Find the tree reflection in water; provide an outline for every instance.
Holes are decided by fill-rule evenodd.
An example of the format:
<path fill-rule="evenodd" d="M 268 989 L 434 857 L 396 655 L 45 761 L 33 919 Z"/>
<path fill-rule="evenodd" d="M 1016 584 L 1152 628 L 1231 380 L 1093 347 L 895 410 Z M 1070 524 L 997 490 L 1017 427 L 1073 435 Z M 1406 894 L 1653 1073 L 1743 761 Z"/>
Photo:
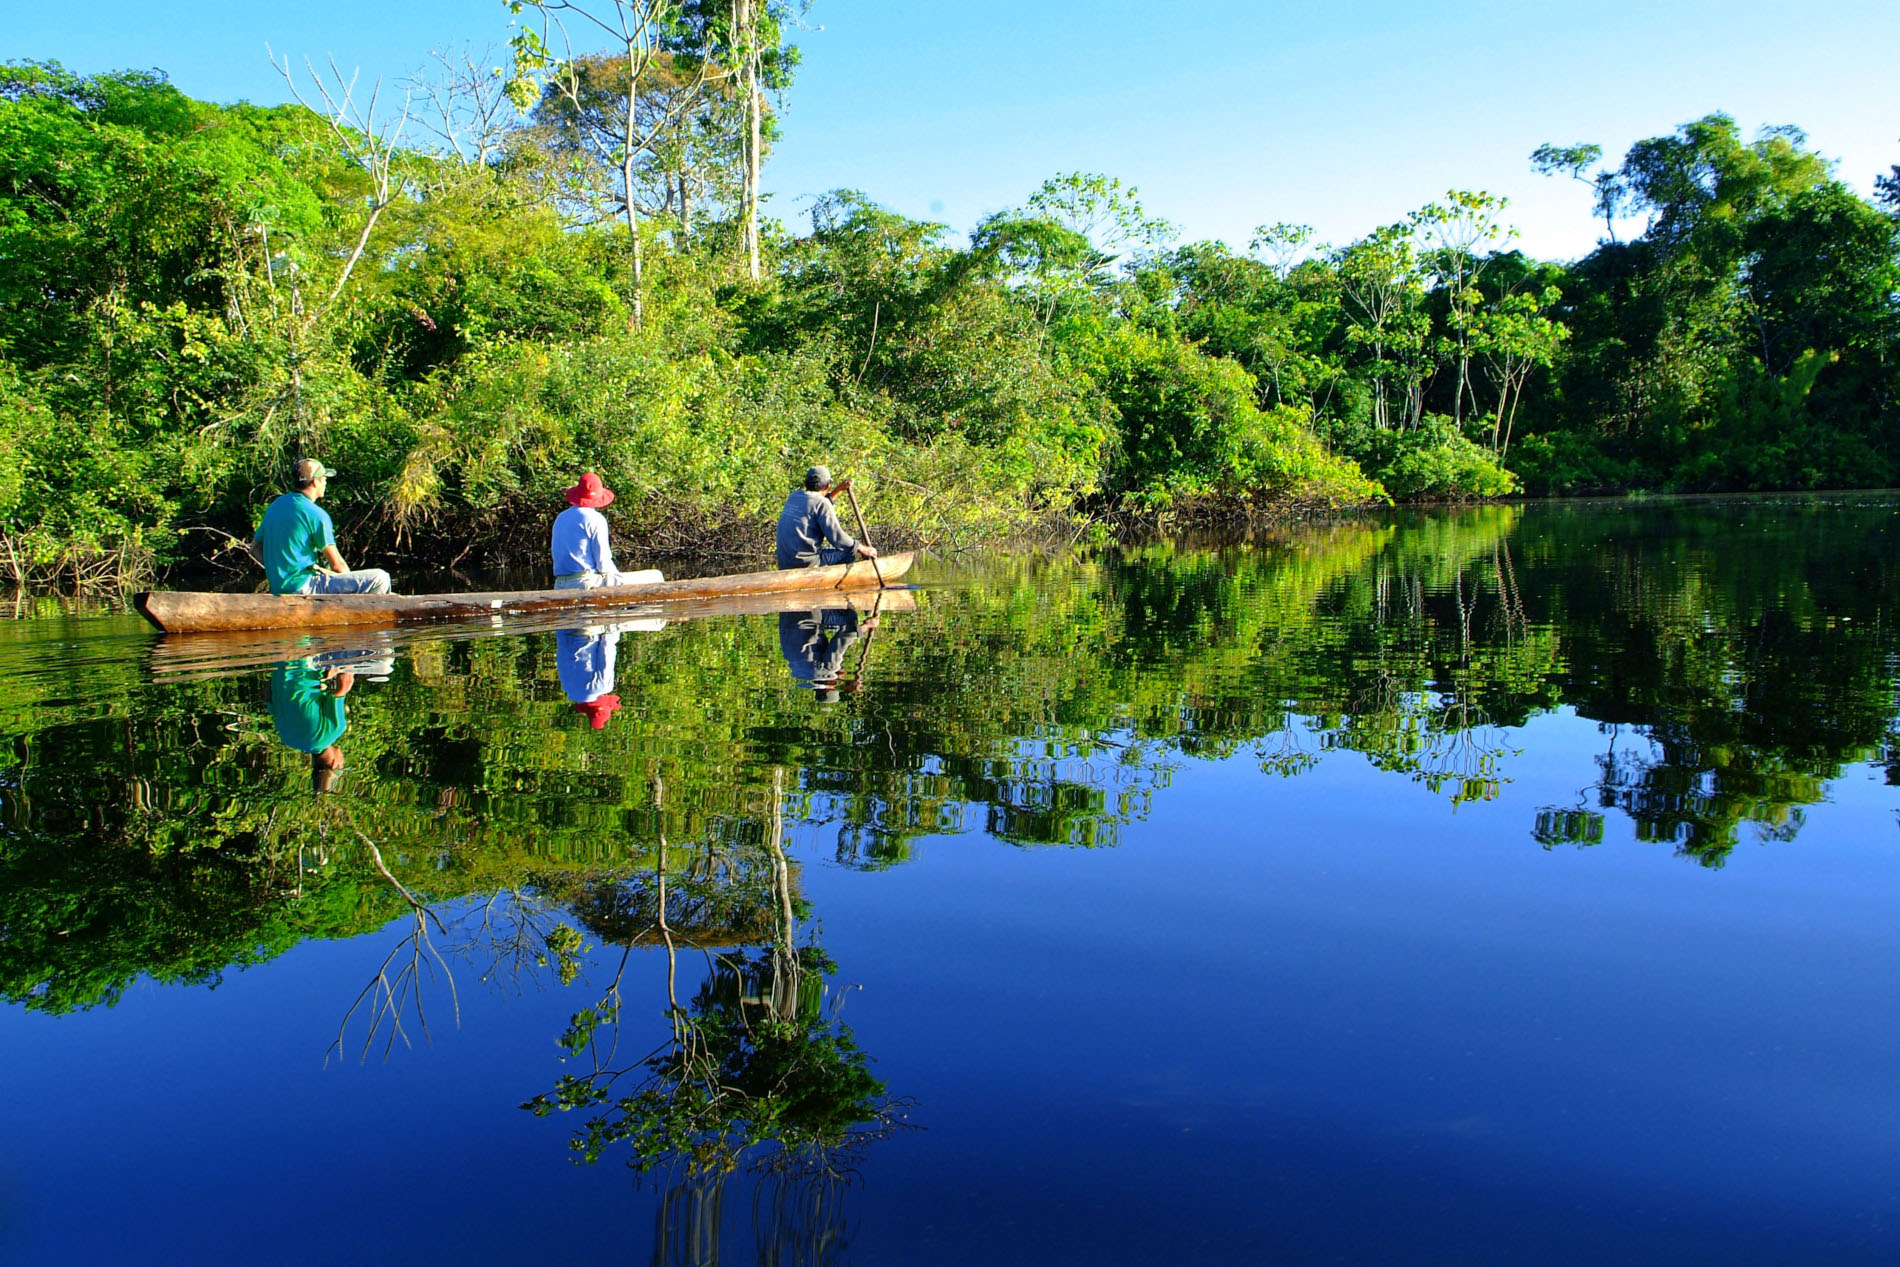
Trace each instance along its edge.
<path fill-rule="evenodd" d="M 661 833 L 651 874 L 640 882 L 595 887 L 573 907 L 587 928 L 623 949 L 614 976 L 599 1001 L 575 1014 L 559 1042 L 582 1072 L 562 1074 L 554 1089 L 521 1105 L 540 1116 L 575 1110 L 587 1115 L 570 1143 L 580 1162 L 592 1164 L 624 1148 L 631 1169 L 672 1178 L 659 1212 L 656 1263 L 715 1262 L 726 1179 L 744 1164 L 761 1179 L 754 1208 L 755 1230 L 769 1261 L 826 1262 L 845 1247 L 842 1193 L 866 1147 L 906 1126 L 910 1102 L 889 1095 L 839 1014 L 844 996 L 827 988 L 837 969 L 808 926 L 801 945 L 799 933 L 805 911 L 784 846 L 782 769 L 775 769 L 763 839 L 749 857 L 728 858 L 715 884 L 723 901 L 708 901 L 706 867 L 678 878 L 669 873 L 667 841 Z M 623 982 L 633 948 L 657 943 L 666 956 L 666 1038 L 638 1059 L 622 1060 Z M 680 1001 L 680 956 L 696 949 L 704 958 L 704 974 L 688 1003 Z M 654 823 L 662 823 L 663 781 L 653 780 Z"/>
<path fill-rule="evenodd" d="M 366 1059 L 380 1032 L 385 1035 L 384 1058 L 390 1055 L 397 1040 L 413 1045 L 404 1025 L 404 1016 L 411 1013 L 423 1038 L 430 1036 L 423 994 L 425 985 L 438 979 L 446 986 L 457 1025 L 460 1020 L 460 1004 L 452 971 L 431 937 L 431 925 L 444 936 L 449 931 L 441 916 L 413 894 L 392 874 L 377 844 L 359 828 L 348 809 L 333 809 L 333 817 L 344 825 L 373 861 L 376 870 L 409 909 L 407 934 L 397 942 L 339 1023 L 337 1037 L 325 1058 L 343 1056 L 349 1028 L 359 1012 L 367 1009 L 366 1033 L 360 1059 Z"/>
<path fill-rule="evenodd" d="M 574 1014 L 558 1041 L 574 1071 L 520 1107 L 541 1115 L 574 1110 L 586 1115 L 570 1142 L 577 1162 L 592 1164 L 624 1150 L 629 1167 L 666 1185 L 657 1214 L 655 1263 L 717 1263 L 727 1184 L 741 1170 L 753 1176 L 752 1229 L 764 1263 L 833 1263 L 849 1244 L 845 1196 L 867 1147 L 909 1125 L 910 1100 L 890 1095 L 840 1015 L 844 994 L 829 986 L 837 967 L 816 940 L 784 843 L 784 771 L 774 770 L 771 805 L 754 833 L 728 828 L 680 849 L 665 838 L 662 778 L 652 781 L 652 851 L 647 869 L 542 876 L 542 887 L 503 888 L 477 904 L 463 900 L 431 906 L 399 879 L 347 808 L 326 800 L 311 828 L 350 840 L 407 912 L 403 933 L 344 1015 L 329 1055 L 393 1053 L 397 1042 L 428 1037 L 432 1006 L 460 1015 L 453 960 L 477 964 L 482 982 L 527 981 L 546 970 L 570 986 L 585 969 L 588 933 L 619 949 L 612 977 L 596 1002 Z M 666 1029 L 660 1044 L 628 1059 L 622 1035 L 643 1028 L 626 1013 L 625 980 L 636 949 L 663 952 Z M 699 955 L 704 972 L 687 998 L 681 990 L 682 958 Z"/>
<path fill-rule="evenodd" d="M 905 864 L 918 838 L 965 834 L 1025 847 L 1115 847 L 1133 822 L 1169 817 L 1177 773 L 1209 760 L 1296 778 L 1342 754 L 1456 802 L 1512 795 L 1514 777 L 1560 769 L 1595 726 L 1595 756 L 1548 804 L 1516 798 L 1517 830 L 1545 848 L 1632 838 L 1720 867 L 1741 841 L 1787 842 L 1855 763 L 1882 763 L 1900 781 L 1898 512 L 1891 497 L 1815 501 L 1481 508 L 1293 530 L 1212 548 L 1173 543 L 945 567 L 924 601 L 861 640 L 835 705 L 788 684 L 776 619 L 684 621 L 617 648 L 617 671 L 639 694 L 602 729 L 573 710 L 550 631 L 430 630 L 376 643 L 402 654 L 394 673 L 362 675 L 329 726 L 286 747 L 267 665 L 254 649 L 227 666 L 183 643 L 97 639 L 80 627 L 0 628 L 0 998 L 50 1016 L 110 1006 L 136 981 L 205 986 L 308 941 L 386 933 L 396 944 L 365 985 L 343 987 L 335 1056 L 366 1060 L 446 1029 L 473 982 L 581 981 L 604 943 L 614 981 L 568 1028 L 567 1077 L 532 1106 L 574 1112 L 576 1157 L 617 1155 L 669 1179 L 661 1262 L 704 1261 L 733 1175 L 756 1172 L 751 1199 L 761 1241 L 792 1261 L 835 1255 L 855 1156 L 904 1118 L 838 1014 L 834 967 L 814 937 L 785 852 L 779 813 L 834 838 L 838 864 L 868 870 Z M 667 973 L 655 1049 L 620 998 L 636 949 Z M 350 774 L 312 784 L 309 751 L 347 747 Z"/>
<path fill-rule="evenodd" d="M 977 833 L 1022 846 L 1115 847 L 1130 823 L 1165 813 L 1175 773 L 1195 762 L 1248 757 L 1268 774 L 1297 777 L 1341 753 L 1458 801 L 1499 796 L 1539 761 L 1537 722 L 1598 727 L 1596 766 L 1573 795 L 1521 807 L 1523 834 L 1546 848 L 1630 836 L 1715 867 L 1743 840 L 1786 841 L 1851 764 L 1877 761 L 1900 777 L 1900 706 L 1895 697 L 1900 516 L 1891 497 L 1794 501 L 1475 509 L 1306 528 L 1209 549 L 1179 542 L 1049 557 L 1006 555 L 957 572 L 877 633 L 876 672 L 850 678 L 860 688 L 822 709 L 787 683 L 777 619 L 685 621 L 618 647 L 618 674 L 640 692 L 603 730 L 573 711 L 548 634 L 429 631 L 377 645 L 402 653 L 389 681 L 348 694 L 348 775 L 313 797 L 308 754 L 280 743 L 265 664 L 252 653 L 227 669 L 182 645 L 87 640 L 78 626 L 0 629 L 0 994 L 46 1014 L 108 1006 L 136 979 L 201 985 L 309 939 L 354 937 L 400 920 L 424 922 L 350 1022 L 421 1030 L 413 985 L 441 985 L 440 1015 L 453 1010 L 443 973 L 458 956 L 574 963 L 575 919 L 620 943 L 663 944 L 655 919 L 661 886 L 674 949 L 771 945 L 770 869 L 761 811 L 782 768 L 789 815 L 835 835 L 838 862 L 867 870 L 903 864 L 919 837 Z M 656 874 L 650 780 L 659 773 L 670 791 L 665 875 Z"/>

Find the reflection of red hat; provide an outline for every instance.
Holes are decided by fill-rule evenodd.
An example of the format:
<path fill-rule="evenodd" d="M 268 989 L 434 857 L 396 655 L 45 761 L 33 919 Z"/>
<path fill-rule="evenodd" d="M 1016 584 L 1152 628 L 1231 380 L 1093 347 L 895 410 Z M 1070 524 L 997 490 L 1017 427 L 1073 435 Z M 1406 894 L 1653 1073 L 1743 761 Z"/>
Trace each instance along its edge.
<path fill-rule="evenodd" d="M 592 472 L 586 472 L 581 478 L 578 484 L 566 491 L 566 496 L 571 505 L 594 508 L 604 507 L 615 501 L 615 494 L 606 488 L 598 475 Z"/>
<path fill-rule="evenodd" d="M 616 694 L 605 694 L 591 701 L 573 703 L 573 709 L 587 717 L 593 729 L 598 730 L 606 726 L 612 714 L 620 705 L 620 697 Z"/>

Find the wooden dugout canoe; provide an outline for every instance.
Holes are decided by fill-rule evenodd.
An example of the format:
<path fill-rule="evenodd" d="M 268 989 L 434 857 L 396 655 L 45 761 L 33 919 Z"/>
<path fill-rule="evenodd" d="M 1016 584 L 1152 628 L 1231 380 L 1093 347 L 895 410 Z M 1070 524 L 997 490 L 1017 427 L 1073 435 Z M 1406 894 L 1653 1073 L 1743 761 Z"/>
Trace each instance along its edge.
<path fill-rule="evenodd" d="M 574 627 L 624 629 L 625 623 L 663 625 L 700 619 L 852 608 L 864 616 L 914 612 L 918 605 L 915 590 L 861 588 L 846 590 L 797 591 L 759 595 L 739 595 L 636 605 L 597 614 L 524 613 L 514 617 L 438 623 L 415 622 L 393 626 L 352 626 L 307 630 L 213 631 L 182 633 L 158 639 L 151 649 L 149 665 L 156 681 L 179 681 L 232 675 L 288 660 L 356 653 L 373 656 L 402 656 L 415 644 L 441 639 L 453 641 L 501 635 L 545 633 Z"/>
<path fill-rule="evenodd" d="M 868 559 L 829 567 L 780 570 L 586 590 L 557 590 L 419 595 L 280 595 L 148 590 L 134 596 L 134 607 L 159 629 L 174 633 L 242 630 L 371 626 L 523 613 L 581 611 L 738 596 L 869 589 L 879 586 L 879 569 L 886 582 L 902 577 L 912 567 L 913 552 L 880 556 L 876 570 Z"/>

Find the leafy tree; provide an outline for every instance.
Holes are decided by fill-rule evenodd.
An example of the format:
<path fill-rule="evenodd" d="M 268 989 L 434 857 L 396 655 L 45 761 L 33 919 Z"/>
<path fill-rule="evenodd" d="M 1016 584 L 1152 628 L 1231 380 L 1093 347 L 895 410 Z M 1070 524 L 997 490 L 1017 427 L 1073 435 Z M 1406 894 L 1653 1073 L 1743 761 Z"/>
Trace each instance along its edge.
<path fill-rule="evenodd" d="M 1453 424 L 1462 428 L 1464 403 L 1469 389 L 1472 326 L 1483 297 L 1478 286 L 1495 247 L 1515 234 L 1498 219 L 1508 201 L 1484 192 L 1451 190 L 1443 203 L 1429 204 L 1411 216 L 1416 236 L 1431 245 L 1423 257 L 1427 267 L 1433 272 L 1446 299 L 1448 333 L 1440 338 L 1440 346 L 1456 365 L 1453 399 Z"/>
<path fill-rule="evenodd" d="M 1490 448 L 1500 462 L 1507 456 L 1514 423 L 1528 378 L 1536 371 L 1547 370 L 1556 363 L 1569 332 L 1563 325 L 1545 315 L 1561 300 L 1561 291 L 1555 285 L 1545 287 L 1541 293 L 1510 290 L 1472 318 L 1472 348 L 1491 368 L 1499 396 L 1493 414 Z"/>
<path fill-rule="evenodd" d="M 1411 226 L 1394 224 L 1338 252 L 1335 261 L 1342 294 L 1347 343 L 1373 357 L 1368 374 L 1372 394 L 1374 427 L 1384 431 L 1396 425 L 1416 426 L 1423 412 L 1425 378 L 1428 371 L 1429 320 L 1421 311 L 1427 284 Z M 1394 418 L 1395 394 L 1398 416 Z"/>
<path fill-rule="evenodd" d="M 1602 147 L 1591 142 L 1562 147 L 1545 142 L 1531 154 L 1532 169 L 1543 176 L 1566 175 L 1582 183 L 1592 191 L 1594 212 L 1604 220 L 1607 241 L 1616 245 L 1615 221 L 1627 196 L 1619 174 L 1606 168 L 1599 168 L 1594 174 L 1585 176 L 1585 170 L 1601 162 L 1603 155 Z"/>
<path fill-rule="evenodd" d="M 680 120 L 692 110 L 714 79 L 714 63 L 703 58 L 679 58 L 668 47 L 683 35 L 684 9 L 676 0 L 505 0 L 513 14 L 535 9 L 541 28 L 520 27 L 511 43 L 514 59 L 511 93 L 524 108 L 538 97 L 546 119 L 561 125 L 576 149 L 590 156 L 612 174 L 611 203 L 603 210 L 624 220 L 631 264 L 631 318 L 637 328 L 644 317 L 644 264 L 639 183 L 642 166 L 652 160 L 666 171 L 668 158 L 679 145 Z M 575 50 L 570 21 L 590 40 L 606 40 L 613 52 L 608 58 L 586 56 Z"/>

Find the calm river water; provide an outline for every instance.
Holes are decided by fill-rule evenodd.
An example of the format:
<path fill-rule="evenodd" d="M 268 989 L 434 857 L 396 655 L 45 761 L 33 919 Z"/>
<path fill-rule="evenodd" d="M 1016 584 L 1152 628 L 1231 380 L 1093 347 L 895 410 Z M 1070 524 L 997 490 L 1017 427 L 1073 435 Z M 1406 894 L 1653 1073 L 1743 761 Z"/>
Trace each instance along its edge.
<path fill-rule="evenodd" d="M 0 624 L 0 820 L 0 1262 L 551 1263 L 1893 1262 L 1900 1258 L 1900 501 L 1847 497 L 1485 508 L 1302 531 L 1219 548 L 1172 547 L 920 567 L 918 594 L 878 612 L 769 613 L 580 628 L 475 626 L 344 643 L 178 646 L 123 615 L 41 615 Z"/>

